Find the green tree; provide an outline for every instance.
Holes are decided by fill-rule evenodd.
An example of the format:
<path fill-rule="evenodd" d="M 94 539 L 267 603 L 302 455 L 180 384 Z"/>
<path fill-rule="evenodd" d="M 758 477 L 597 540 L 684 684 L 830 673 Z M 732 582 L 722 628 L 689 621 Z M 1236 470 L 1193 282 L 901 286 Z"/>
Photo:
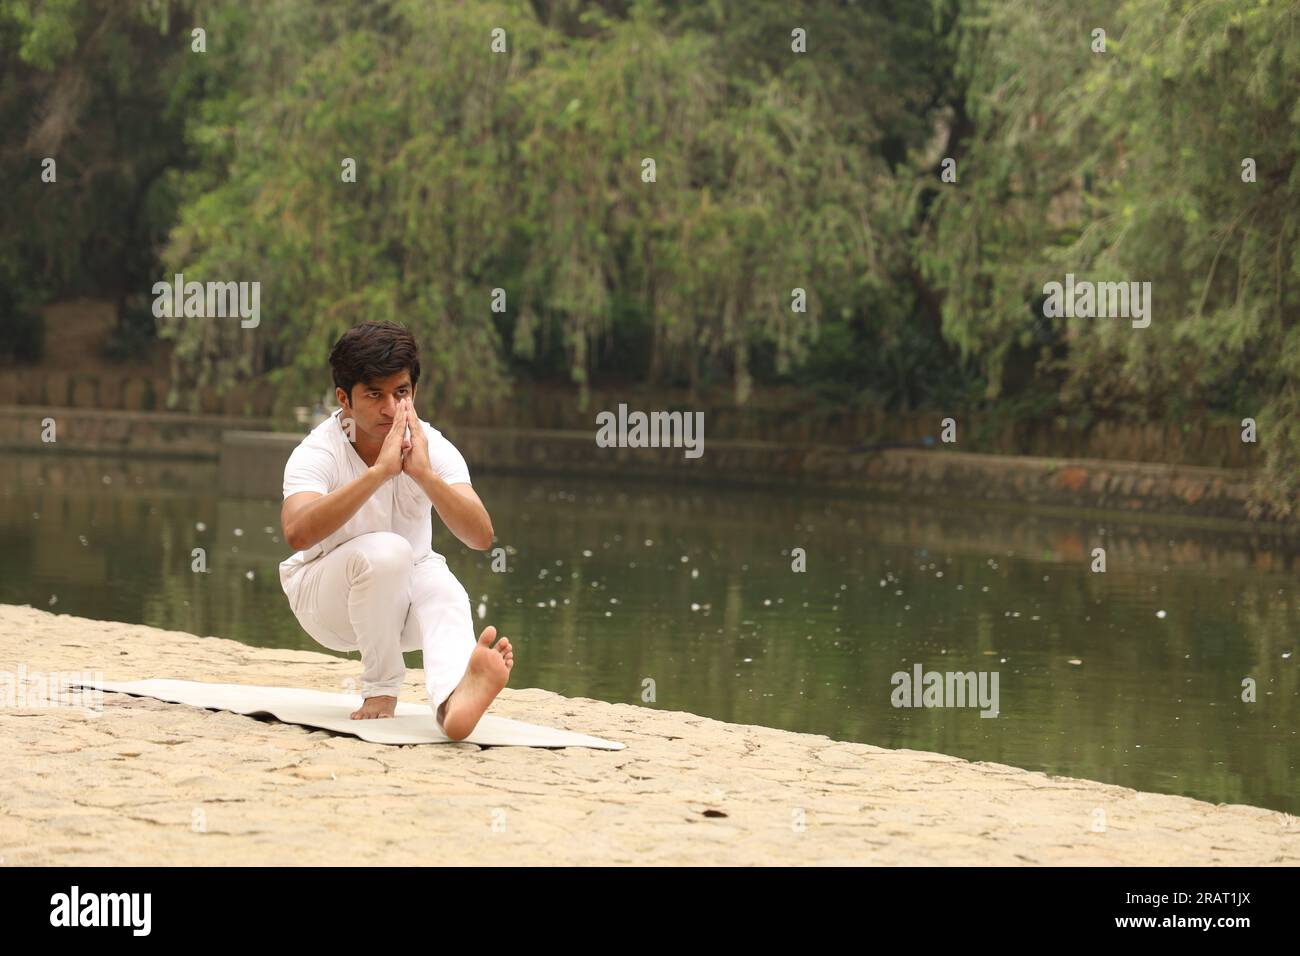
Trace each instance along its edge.
<path fill-rule="evenodd" d="M 89 294 L 109 298 L 118 305 L 120 341 L 152 336 L 152 322 L 143 299 L 156 270 L 156 252 L 175 219 L 177 200 L 173 173 L 188 161 L 182 133 L 188 104 L 197 93 L 183 66 L 183 39 L 177 34 L 189 4 L 109 0 L 0 0 L 0 126 L 6 133 L 0 145 L 0 180 L 5 184 L 6 226 L 0 233 L 0 280 L 11 286 L 8 296 L 29 312 L 55 298 Z M 54 160 L 55 182 L 43 181 L 46 160 Z"/>

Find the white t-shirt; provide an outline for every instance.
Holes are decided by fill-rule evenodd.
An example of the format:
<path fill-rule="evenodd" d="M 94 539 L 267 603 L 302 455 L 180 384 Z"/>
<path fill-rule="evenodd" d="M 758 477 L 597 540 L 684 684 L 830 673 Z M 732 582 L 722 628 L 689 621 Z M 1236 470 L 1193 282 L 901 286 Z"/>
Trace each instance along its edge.
<path fill-rule="evenodd" d="M 403 471 L 385 481 L 352 517 L 333 533 L 310 548 L 295 553 L 279 565 L 280 582 L 292 605 L 296 606 L 296 579 L 303 566 L 318 559 L 343 543 L 361 534 L 379 531 L 397 532 L 410 541 L 416 562 L 431 554 L 432 503 L 418 483 Z M 365 473 L 368 467 L 356 452 L 341 423 L 342 408 L 312 430 L 290 455 L 284 470 L 283 498 L 305 490 L 328 494 Z M 470 478 L 465 459 L 448 439 L 426 422 L 421 422 L 429 443 L 429 455 L 434 472 L 448 484 L 469 483 Z"/>

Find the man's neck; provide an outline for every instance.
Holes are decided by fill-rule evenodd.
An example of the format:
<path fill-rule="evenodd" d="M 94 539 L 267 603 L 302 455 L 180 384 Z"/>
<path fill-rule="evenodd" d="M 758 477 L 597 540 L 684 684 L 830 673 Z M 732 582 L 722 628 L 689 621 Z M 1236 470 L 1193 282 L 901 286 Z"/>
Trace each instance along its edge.
<path fill-rule="evenodd" d="M 382 441 L 377 441 L 372 447 L 365 444 L 363 435 L 355 441 L 347 437 L 345 429 L 344 437 L 352 446 L 358 456 L 367 467 L 372 467 L 377 459 L 382 447 Z M 347 413 L 340 413 L 340 425 L 343 417 Z"/>
<path fill-rule="evenodd" d="M 357 454 L 367 467 L 371 467 L 375 464 L 382 446 L 382 443 L 376 445 L 371 449 L 367 449 L 359 442 L 352 442 L 353 446 Z"/>

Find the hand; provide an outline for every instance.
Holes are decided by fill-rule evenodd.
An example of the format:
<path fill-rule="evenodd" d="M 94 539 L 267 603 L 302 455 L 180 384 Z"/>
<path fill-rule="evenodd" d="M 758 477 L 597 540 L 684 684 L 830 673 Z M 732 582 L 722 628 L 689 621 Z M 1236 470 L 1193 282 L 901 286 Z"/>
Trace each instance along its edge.
<path fill-rule="evenodd" d="M 402 470 L 413 476 L 432 472 L 428 439 L 422 423 L 409 400 L 406 400 L 408 410 L 407 419 L 410 428 L 411 438 L 410 450 L 402 461 Z"/>
<path fill-rule="evenodd" d="M 381 446 L 381 450 L 373 466 L 382 478 L 390 478 L 403 471 L 404 463 L 402 457 L 405 443 L 405 430 L 407 422 L 407 408 L 404 400 L 398 404 L 393 423 Z"/>

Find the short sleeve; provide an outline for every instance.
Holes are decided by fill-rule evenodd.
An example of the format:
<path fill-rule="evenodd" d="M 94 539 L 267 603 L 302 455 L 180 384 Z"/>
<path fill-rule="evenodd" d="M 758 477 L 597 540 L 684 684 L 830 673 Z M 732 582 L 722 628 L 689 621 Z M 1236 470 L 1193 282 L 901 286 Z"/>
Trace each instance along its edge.
<path fill-rule="evenodd" d="M 429 435 L 430 445 L 430 459 L 435 472 L 446 484 L 470 483 L 470 476 L 465 459 L 455 446 L 438 431 Z"/>
<path fill-rule="evenodd" d="M 333 460 L 322 448 L 303 442 L 291 454 L 284 469 L 283 495 L 285 499 L 298 492 L 311 491 L 324 495 L 332 492 L 334 481 L 334 473 Z"/>

